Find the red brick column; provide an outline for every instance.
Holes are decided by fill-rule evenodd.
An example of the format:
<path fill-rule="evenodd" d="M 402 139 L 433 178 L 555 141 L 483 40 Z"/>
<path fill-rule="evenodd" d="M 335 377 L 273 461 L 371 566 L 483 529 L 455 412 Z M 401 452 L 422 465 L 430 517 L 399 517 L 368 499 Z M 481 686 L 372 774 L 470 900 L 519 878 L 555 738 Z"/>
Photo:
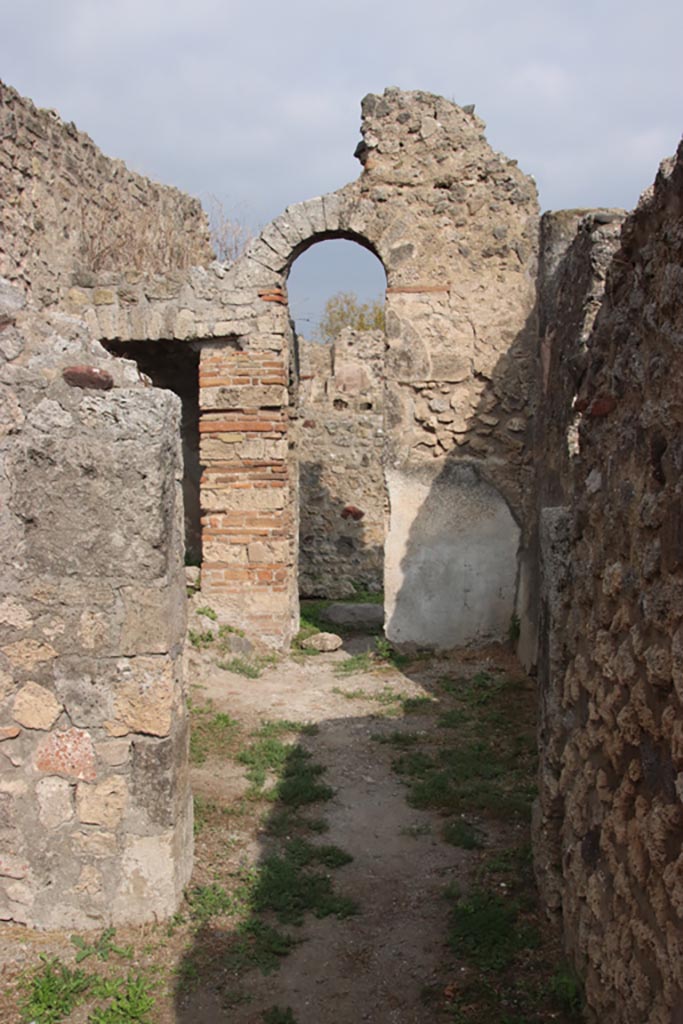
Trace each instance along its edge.
<path fill-rule="evenodd" d="M 204 469 L 201 484 L 203 557 L 202 590 L 224 620 L 279 646 L 288 643 L 296 623 L 296 584 L 294 560 L 294 531 L 296 522 L 288 458 L 288 423 L 286 367 L 282 357 L 269 352 L 243 352 L 226 342 L 203 345 L 200 362 L 201 458 Z"/>

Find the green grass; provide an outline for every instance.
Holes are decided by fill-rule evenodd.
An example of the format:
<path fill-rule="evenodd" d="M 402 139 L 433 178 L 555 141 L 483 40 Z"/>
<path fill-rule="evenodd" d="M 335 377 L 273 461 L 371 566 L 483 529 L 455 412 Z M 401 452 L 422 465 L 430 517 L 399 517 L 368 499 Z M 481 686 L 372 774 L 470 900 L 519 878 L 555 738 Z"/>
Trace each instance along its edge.
<path fill-rule="evenodd" d="M 111 1000 L 106 1006 L 94 1009 L 88 1019 L 89 1024 L 151 1024 L 149 1013 L 155 1005 L 155 1000 L 151 993 L 152 984 L 150 979 L 140 974 L 130 974 L 123 980 L 110 986 L 100 985 L 99 993 Z M 94 986 L 94 994 L 98 996 L 98 987 Z"/>
<path fill-rule="evenodd" d="M 211 630 L 200 631 L 200 630 L 188 629 L 188 637 L 191 645 L 197 649 L 202 650 L 206 649 L 214 643 L 215 637 Z"/>
<path fill-rule="evenodd" d="M 210 755 L 223 754 L 229 753 L 235 738 L 239 731 L 239 724 L 229 715 L 222 712 L 214 712 L 211 704 L 204 707 L 191 707 L 190 760 L 192 764 L 199 765 L 203 764 Z"/>
<path fill-rule="evenodd" d="M 346 676 L 362 672 L 367 672 L 371 671 L 376 667 L 376 663 L 373 659 L 372 654 L 368 652 L 363 652 L 358 654 L 350 656 L 342 661 L 336 662 L 333 670 L 336 675 Z"/>
<path fill-rule="evenodd" d="M 452 911 L 448 936 L 448 943 L 457 955 L 469 964 L 483 970 L 501 971 L 507 969 L 522 951 L 537 947 L 540 940 L 537 930 L 520 919 L 519 904 L 509 896 L 502 896 L 485 888 L 474 888 L 468 894 L 457 899 Z"/>
<path fill-rule="evenodd" d="M 535 792 L 535 735 L 532 724 L 520 720 L 514 692 L 517 682 L 481 671 L 468 680 L 460 678 L 449 688 L 447 679 L 439 679 L 439 687 L 448 694 L 451 706 L 441 711 L 438 720 L 438 728 L 456 735 L 445 742 L 437 737 L 430 754 L 413 759 L 402 757 L 394 762 L 395 770 L 402 775 L 408 787 L 407 800 L 415 808 L 436 810 L 444 814 L 482 813 L 508 820 L 528 819 Z M 409 698 L 401 703 L 405 711 L 413 707 L 426 710 L 433 706 L 430 698 Z"/>
<path fill-rule="evenodd" d="M 325 818 L 311 818 L 303 816 L 295 810 L 286 807 L 270 813 L 264 825 L 265 831 L 272 836 L 282 838 L 288 838 L 295 833 L 306 833 L 321 834 L 329 831 L 329 825 Z"/>
<path fill-rule="evenodd" d="M 213 621 L 217 621 L 218 616 L 215 610 L 207 606 L 202 606 L 196 610 L 196 615 L 201 615 Z"/>
<path fill-rule="evenodd" d="M 376 733 L 371 734 L 372 739 L 382 744 L 388 745 L 401 750 L 412 748 L 419 742 L 420 738 L 418 734 L 414 732 L 404 732 L 396 730 L 388 734 Z"/>
<path fill-rule="evenodd" d="M 583 988 L 580 978 L 568 964 L 562 964 L 556 970 L 550 981 L 549 988 L 556 1003 L 561 1010 L 573 1019 L 580 1019 L 584 1003 Z"/>
<path fill-rule="evenodd" d="M 262 1016 L 263 1024 L 298 1024 L 291 1007 L 282 1008 L 279 1006 L 274 1006 L 264 1012 Z"/>
<path fill-rule="evenodd" d="M 56 959 L 42 958 L 43 966 L 30 981 L 28 996 L 22 1007 L 22 1021 L 34 1021 L 38 1024 L 56 1024 L 64 1019 L 83 1001 L 91 983 L 90 976 L 80 968 L 73 970 Z"/>
<path fill-rule="evenodd" d="M 76 1008 L 86 1002 L 90 1007 L 88 1024 L 150 1024 L 149 1013 L 155 1005 L 155 1000 L 151 993 L 153 986 L 150 978 L 140 973 L 130 973 L 120 977 L 106 977 L 87 972 L 79 967 L 72 969 L 56 958 L 41 957 L 43 964 L 26 983 L 27 996 L 21 1007 L 22 1021 L 38 1024 L 56 1024 L 67 1019 Z M 107 929 L 97 942 L 89 945 L 84 942 L 75 943 L 83 960 L 91 955 L 100 960 L 108 960 L 111 954 L 131 955 L 127 947 L 122 950 L 111 942 L 114 929 Z"/>
<path fill-rule="evenodd" d="M 442 834 L 445 842 L 462 849 L 469 850 L 480 849 L 484 845 L 480 831 L 466 821 L 461 819 L 457 819 L 448 822 L 444 825 Z"/>
<path fill-rule="evenodd" d="M 336 846 L 315 846 L 301 839 L 295 839 L 286 844 L 283 853 L 266 856 L 259 870 L 259 879 L 253 895 L 253 907 L 257 912 L 274 914 L 280 923 L 299 925 L 303 923 L 305 913 L 310 912 L 321 918 L 333 915 L 340 918 L 347 917 L 357 912 L 357 906 L 353 900 L 335 893 L 329 873 L 315 869 L 318 865 L 334 869 L 350 861 L 350 856 Z"/>
<path fill-rule="evenodd" d="M 236 656 L 230 659 L 217 661 L 218 667 L 229 672 L 243 676 L 246 678 L 255 679 L 259 678 L 261 674 L 261 669 L 255 664 L 240 657 Z"/>
<path fill-rule="evenodd" d="M 260 727 L 253 735 L 259 738 L 263 738 L 276 737 L 282 735 L 297 733 L 308 736 L 318 735 L 319 730 L 319 726 L 311 722 L 303 722 L 288 720 L 263 720 Z"/>

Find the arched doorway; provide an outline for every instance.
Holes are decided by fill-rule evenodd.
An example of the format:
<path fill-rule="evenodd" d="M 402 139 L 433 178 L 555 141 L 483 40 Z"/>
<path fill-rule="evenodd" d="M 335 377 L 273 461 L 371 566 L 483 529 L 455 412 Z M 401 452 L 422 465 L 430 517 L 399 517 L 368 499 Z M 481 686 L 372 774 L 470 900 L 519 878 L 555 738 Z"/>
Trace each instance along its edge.
<path fill-rule="evenodd" d="M 333 239 L 312 244 L 292 264 L 287 290 L 294 337 L 295 363 L 298 368 L 296 446 L 299 475 L 299 548 L 298 585 L 301 598 L 345 599 L 364 594 L 380 595 L 383 589 L 386 494 L 384 475 L 385 358 L 384 305 L 386 277 L 382 263 L 368 248 L 348 239 Z"/>

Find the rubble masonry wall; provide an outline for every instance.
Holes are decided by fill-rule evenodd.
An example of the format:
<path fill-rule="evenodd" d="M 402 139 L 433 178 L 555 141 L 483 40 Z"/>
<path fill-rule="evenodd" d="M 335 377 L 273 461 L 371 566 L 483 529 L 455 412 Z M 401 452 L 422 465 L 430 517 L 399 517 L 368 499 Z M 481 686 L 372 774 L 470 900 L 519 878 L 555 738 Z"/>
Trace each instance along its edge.
<path fill-rule="evenodd" d="M 614 1024 L 671 1024 L 683 1015 L 683 545 L 683 414 L 680 404 L 683 325 L 683 146 L 674 160 L 664 162 L 654 185 L 627 219 L 607 274 L 602 304 L 587 344 L 587 367 L 578 387 L 579 448 L 572 467 L 573 482 L 566 505 L 546 509 L 541 518 L 543 573 L 540 800 L 535 823 L 536 862 L 541 886 L 550 904 L 560 910 L 569 951 L 585 981 L 588 1005 L 597 1019 Z"/>

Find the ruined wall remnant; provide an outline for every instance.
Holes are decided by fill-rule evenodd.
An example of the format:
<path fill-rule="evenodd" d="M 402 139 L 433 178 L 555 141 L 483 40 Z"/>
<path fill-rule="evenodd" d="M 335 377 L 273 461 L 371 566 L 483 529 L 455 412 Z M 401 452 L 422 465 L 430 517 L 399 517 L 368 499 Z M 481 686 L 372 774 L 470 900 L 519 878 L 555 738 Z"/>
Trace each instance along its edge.
<path fill-rule="evenodd" d="M 547 644 L 552 656 L 541 731 L 541 799 L 536 824 L 537 862 L 542 883 L 561 910 L 568 947 L 585 981 L 587 1000 L 596 1018 L 611 1024 L 671 1024 L 683 1014 L 683 731 L 683 544 L 683 414 L 681 410 L 683 313 L 683 145 L 676 159 L 663 164 L 655 184 L 624 224 L 620 243 L 608 273 L 603 303 L 588 343 L 588 365 L 577 403 L 581 416 L 573 495 L 567 511 L 557 510 L 546 528 Z"/>
<path fill-rule="evenodd" d="M 384 368 L 386 341 L 382 331 L 359 332 L 346 327 L 330 346 L 299 340 L 300 369 L 298 446 L 300 497 L 299 591 L 304 596 L 338 598 L 350 596 L 359 588 L 381 593 L 383 586 L 385 517 L 384 448 Z"/>
<path fill-rule="evenodd" d="M 364 99 L 360 178 L 335 193 L 291 206 L 266 228 L 232 267 L 198 268 L 164 282 L 107 279 L 107 304 L 97 303 L 96 289 L 83 287 L 64 300 L 83 314 L 96 336 L 126 341 L 162 338 L 201 341 L 200 395 L 203 477 L 203 588 L 224 617 L 278 645 L 289 642 L 298 621 L 296 508 L 297 456 L 289 450 L 289 382 L 294 373 L 286 291 L 287 275 L 296 257 L 320 239 L 347 238 L 368 247 L 381 259 L 387 276 L 386 436 L 385 461 L 403 488 L 421 477 L 413 471 L 430 464 L 444 489 L 459 477 L 446 471 L 450 461 L 471 469 L 484 498 L 493 487 L 508 506 L 526 545 L 525 523 L 532 504 L 532 459 L 527 440 L 536 331 L 535 300 L 538 212 L 534 183 L 510 160 L 488 147 L 479 117 L 429 93 L 390 90 Z M 403 533 L 393 531 L 390 519 L 386 544 L 398 568 L 390 583 L 398 595 L 413 567 L 395 554 L 404 547 Z M 460 637 L 457 606 L 450 610 L 451 643 Z M 515 593 L 508 591 L 507 622 L 515 611 Z M 518 553 L 507 546 L 506 551 L 516 575 Z M 483 603 L 495 595 L 480 591 Z M 385 628 L 393 637 L 392 617 Z"/>
<path fill-rule="evenodd" d="M 89 138 L 73 125 L 64 123 L 54 111 L 40 109 L 0 82 L 0 275 L 31 291 L 33 299 L 40 305 L 54 304 L 63 292 L 105 270 L 152 273 L 166 272 L 208 262 L 212 259 L 206 218 L 198 202 L 174 188 L 162 186 L 132 172 L 120 161 L 105 157 Z M 108 296 L 101 291 L 97 300 L 106 305 Z"/>
<path fill-rule="evenodd" d="M 156 919 L 174 913 L 192 864 L 192 814 L 187 772 L 187 723 L 181 665 L 185 618 L 179 437 L 179 401 L 171 393 L 142 386 L 136 368 L 110 357 L 73 316 L 26 313 L 20 290 L 0 280 L 0 492 L 0 545 L 4 554 L 0 596 L 0 918 L 43 928 L 84 928 Z"/>

